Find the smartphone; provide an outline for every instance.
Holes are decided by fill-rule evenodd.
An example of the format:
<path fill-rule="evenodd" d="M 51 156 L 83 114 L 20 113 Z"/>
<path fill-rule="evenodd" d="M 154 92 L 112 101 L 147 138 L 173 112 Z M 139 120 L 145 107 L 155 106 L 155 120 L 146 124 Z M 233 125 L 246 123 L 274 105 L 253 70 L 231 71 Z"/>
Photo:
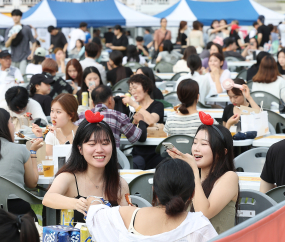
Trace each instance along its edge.
<path fill-rule="evenodd" d="M 94 86 L 95 86 L 95 81 L 90 81 L 89 83 L 89 87 Z"/>
<path fill-rule="evenodd" d="M 176 152 L 172 151 L 173 147 L 174 149 L 175 147 L 172 143 L 168 142 L 163 142 L 162 145 L 168 150 L 169 150 L 174 153 L 178 155 Z"/>
<path fill-rule="evenodd" d="M 72 82 L 71 78 L 70 80 L 66 80 L 67 83 L 72 83 Z"/>

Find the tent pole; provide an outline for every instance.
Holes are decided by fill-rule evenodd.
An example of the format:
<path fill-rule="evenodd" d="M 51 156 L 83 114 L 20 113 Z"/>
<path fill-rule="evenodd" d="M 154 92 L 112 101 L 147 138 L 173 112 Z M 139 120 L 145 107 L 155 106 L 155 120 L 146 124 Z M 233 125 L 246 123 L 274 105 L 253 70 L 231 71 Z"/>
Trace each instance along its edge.
<path fill-rule="evenodd" d="M 93 27 L 90 27 L 90 30 L 91 40 L 93 40 Z"/>

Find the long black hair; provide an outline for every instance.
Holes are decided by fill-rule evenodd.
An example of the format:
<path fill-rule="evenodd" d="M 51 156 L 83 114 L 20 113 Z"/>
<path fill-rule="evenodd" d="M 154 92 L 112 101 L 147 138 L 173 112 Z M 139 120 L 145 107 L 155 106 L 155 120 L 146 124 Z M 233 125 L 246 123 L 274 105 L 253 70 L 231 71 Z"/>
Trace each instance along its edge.
<path fill-rule="evenodd" d="M 170 216 L 174 216 L 178 215 L 183 212 L 187 209 L 190 203 L 193 196 L 195 187 L 194 174 L 192 169 L 188 163 L 179 159 L 165 158 L 156 168 L 153 180 L 153 199 L 152 206 L 161 205 L 165 206 L 166 210 L 165 209 L 166 214 Z"/>
<path fill-rule="evenodd" d="M 9 141 L 9 142 L 13 142 L 10 131 L 8 125 L 8 123 L 10 119 L 10 113 L 5 110 L 6 109 L 0 108 L 0 137 L 5 139 Z M 0 160 L 2 159 L 1 150 L 1 138 L 0 141 Z"/>
<path fill-rule="evenodd" d="M 109 57 L 114 63 L 117 67 L 116 74 L 116 83 L 121 80 L 125 78 L 126 78 L 126 74 L 125 67 L 122 66 L 122 62 L 123 56 L 122 52 L 120 51 L 115 50 L 110 53 Z"/>
<path fill-rule="evenodd" d="M 128 45 L 127 48 L 127 62 L 132 62 L 130 61 L 135 60 L 135 62 L 139 63 L 140 61 L 139 55 L 137 49 L 135 45 Z"/>
<path fill-rule="evenodd" d="M 0 209 L 0 241 L 3 242 L 11 242 L 9 241 L 18 242 L 27 242 L 25 241 L 34 242 L 39 242 L 39 234 L 35 225 L 34 220 L 29 214 L 26 214 L 22 216 L 17 216 L 11 213 L 7 212 L 2 209 Z"/>
<path fill-rule="evenodd" d="M 77 97 L 79 105 L 80 104 L 82 104 L 82 92 L 88 92 L 88 88 L 85 82 L 85 80 L 88 74 L 92 73 L 96 73 L 99 77 L 100 81 L 100 84 L 98 85 L 103 85 L 103 84 L 100 72 L 99 71 L 96 67 L 92 66 L 85 68 L 83 74 L 83 78 L 82 76 L 83 79 L 81 83 L 81 87 L 80 92 L 79 90 Z M 89 92 L 88 95 L 89 99 L 90 98 L 89 96 Z"/>
<path fill-rule="evenodd" d="M 96 143 L 106 141 L 112 143 L 112 155 L 109 161 L 105 167 L 104 174 L 104 194 L 106 194 L 107 198 L 113 206 L 117 206 L 120 192 L 121 189 L 119 172 L 117 164 L 117 157 L 116 144 L 113 132 L 107 123 L 103 121 L 99 123 L 89 123 L 85 118 L 80 124 L 77 131 L 73 141 L 71 155 L 68 161 L 58 172 L 56 176 L 63 172 L 73 173 L 80 172 L 84 172 L 87 170 L 88 164 L 83 156 L 80 152 L 78 147 L 82 147 L 83 144 L 88 142 L 94 133 L 94 139 Z"/>
<path fill-rule="evenodd" d="M 282 68 L 282 67 L 279 62 L 278 59 L 278 57 L 280 53 L 284 53 L 285 55 L 285 49 L 284 48 L 280 50 L 277 55 L 277 63 L 279 72 L 281 75 L 284 71 Z"/>

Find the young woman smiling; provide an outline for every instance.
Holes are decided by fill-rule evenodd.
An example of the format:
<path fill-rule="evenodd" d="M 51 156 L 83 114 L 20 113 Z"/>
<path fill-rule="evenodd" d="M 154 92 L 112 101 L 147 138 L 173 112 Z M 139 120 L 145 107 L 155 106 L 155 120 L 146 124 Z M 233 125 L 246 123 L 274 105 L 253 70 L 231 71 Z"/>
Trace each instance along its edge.
<path fill-rule="evenodd" d="M 53 152 L 53 145 L 68 144 L 72 144 L 76 132 L 78 127 L 72 123 L 78 120 L 78 116 L 77 111 L 78 107 L 78 103 L 75 97 L 71 94 L 60 94 L 52 101 L 51 106 L 51 112 L 50 114 L 53 125 L 54 126 L 50 127 L 51 131 L 47 134 L 45 138 L 46 146 L 46 156 L 52 156 Z M 34 134 L 38 137 L 43 137 L 42 129 L 34 123 L 32 129 Z"/>
<path fill-rule="evenodd" d="M 126 206 L 128 204 L 125 198 L 125 194 L 129 193 L 128 185 L 124 179 L 120 178 L 117 163 L 117 154 L 115 140 L 111 128 L 103 121 L 96 123 L 90 123 L 85 119 L 80 124 L 73 143 L 71 155 L 67 163 L 58 172 L 50 188 L 43 199 L 43 205 L 56 209 L 71 209 L 75 210 L 74 217 L 74 222 L 85 222 L 83 218 L 87 210 L 87 196 L 96 196 L 101 197 L 110 202 L 112 206 Z"/>
<path fill-rule="evenodd" d="M 189 163 L 193 170 L 195 179 L 195 192 L 193 200 L 193 207 L 196 213 L 197 212 L 201 211 L 210 221 L 217 232 L 219 234 L 233 227 L 235 223 L 235 218 L 239 192 L 239 178 L 235 171 L 233 160 L 233 142 L 231 134 L 226 128 L 220 125 L 201 125 L 197 131 L 192 148 L 192 155 L 188 154 L 184 154 L 175 148 L 166 152 L 173 158 L 181 159 Z"/>
<path fill-rule="evenodd" d="M 255 103 L 255 102 L 251 96 L 250 91 L 248 87 L 242 79 L 234 79 L 234 83 L 237 84 L 242 85 L 242 89 L 234 88 L 230 90 L 226 91 L 229 97 L 232 104 L 227 105 L 224 110 L 222 118 L 223 122 L 223 126 L 227 128 L 228 130 L 233 125 L 238 124 L 238 123 L 240 119 L 241 112 L 239 108 L 242 104 L 242 106 L 251 107 L 257 109 L 261 108 Z M 240 129 L 240 125 L 238 125 L 238 132 Z"/>

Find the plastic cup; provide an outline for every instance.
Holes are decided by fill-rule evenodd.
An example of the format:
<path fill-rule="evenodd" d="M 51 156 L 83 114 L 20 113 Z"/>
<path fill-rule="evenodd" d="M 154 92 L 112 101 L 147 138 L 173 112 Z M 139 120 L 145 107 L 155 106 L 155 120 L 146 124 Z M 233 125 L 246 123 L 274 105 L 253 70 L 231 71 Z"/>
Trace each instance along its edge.
<path fill-rule="evenodd" d="M 43 167 L 44 177 L 53 177 L 54 175 L 54 165 L 53 160 L 43 160 L 42 163 Z"/>

